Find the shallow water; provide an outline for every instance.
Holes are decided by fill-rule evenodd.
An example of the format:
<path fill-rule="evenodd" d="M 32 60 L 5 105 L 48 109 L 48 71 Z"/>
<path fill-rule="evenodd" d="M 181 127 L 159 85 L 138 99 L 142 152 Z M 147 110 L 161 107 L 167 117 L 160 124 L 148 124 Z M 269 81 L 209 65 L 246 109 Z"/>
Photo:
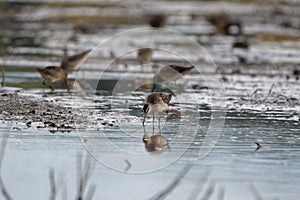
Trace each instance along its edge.
<path fill-rule="evenodd" d="M 74 199 L 77 193 L 76 160 L 80 153 L 88 157 L 94 156 L 98 161 L 90 182 L 96 185 L 95 199 L 149 199 L 168 185 L 187 163 L 193 163 L 192 168 L 166 199 L 192 199 L 196 187 L 200 192 L 199 198 L 204 198 L 213 185 L 212 199 L 219 199 L 218 194 L 225 188 L 225 199 L 256 199 L 253 185 L 263 199 L 300 199 L 300 149 L 299 118 L 300 108 L 299 77 L 293 73 L 299 68 L 299 4 L 295 1 L 273 1 L 273 4 L 247 1 L 243 2 L 163 1 L 130 1 L 121 3 L 113 1 L 84 2 L 80 1 L 50 2 L 35 4 L 33 0 L 31 4 L 13 3 L 1 22 L 0 46 L 6 72 L 6 90 L 16 87 L 20 94 L 46 99 L 50 102 L 69 107 L 91 109 L 94 121 L 104 117 L 113 126 L 95 127 L 78 127 L 78 131 L 53 134 L 46 130 L 29 127 L 21 123 L 0 123 L 0 133 L 9 133 L 1 174 L 9 194 L 15 199 L 44 199 L 50 197 L 49 169 L 53 168 L 56 173 L 59 199 Z M 171 151 L 156 155 L 147 152 L 142 141 L 144 132 L 141 125 L 143 100 L 150 91 L 147 83 L 153 79 L 155 70 L 148 66 L 141 68 L 136 60 L 136 49 L 149 46 L 155 49 L 153 59 L 156 64 L 186 64 L 187 60 L 198 68 L 177 82 L 177 86 L 170 84 L 171 89 L 176 93 L 171 102 L 170 109 L 182 111 L 182 118 L 166 115 L 162 123 L 162 134 L 169 143 Z M 61 85 L 57 84 L 57 93 L 51 94 L 41 84 L 41 78 L 34 68 L 59 64 L 66 41 L 71 35 L 72 39 L 67 44 L 70 54 L 91 48 L 95 48 L 79 72 L 70 74 L 69 79 L 77 81 L 76 92 L 72 95 L 67 94 Z M 226 11 L 243 22 L 244 37 L 227 36 L 216 34 L 217 29 L 206 20 L 206 16 L 219 11 Z M 167 28 L 162 30 L 148 29 L 143 16 L 152 10 L 161 11 L 168 15 Z M 233 48 L 232 44 L 240 39 L 249 41 L 250 49 Z M 206 147 L 217 142 L 207 156 L 199 158 L 202 145 Z M 152 135 L 151 117 L 146 122 L 147 134 Z M 215 129 L 208 128 L 215 122 L 221 124 L 224 118 L 224 125 Z M 116 37 L 107 41 L 112 35 L 126 32 L 125 37 Z M 94 91 L 101 86 L 108 87 L 109 91 Z M 17 22 L 14 26 L 3 22 L 7 19 Z M 262 148 L 256 151 L 255 142 L 261 143 Z M 176 31 L 184 34 L 189 37 L 180 38 Z M 5 9 L 7 5 L 3 3 L 1 9 Z M 200 50 L 194 43 L 202 45 Z M 138 89 L 141 85 L 147 89 Z"/>
<path fill-rule="evenodd" d="M 151 172 L 139 174 L 123 173 L 109 168 L 102 164 L 98 163 L 92 177 L 92 182 L 98 186 L 95 198 L 114 199 L 120 198 L 131 199 L 147 199 L 166 186 L 186 163 L 193 162 L 193 167 L 173 193 L 169 194 L 168 199 L 186 199 L 195 187 L 199 186 L 199 178 L 207 176 L 206 170 L 209 170 L 208 181 L 202 184 L 214 183 L 216 188 L 213 196 L 217 196 L 217 190 L 221 187 L 225 187 L 225 199 L 254 199 L 253 194 L 250 188 L 250 184 L 254 185 L 264 199 L 284 198 L 295 199 L 299 198 L 299 186 L 300 174 L 298 169 L 300 162 L 300 151 L 299 122 L 269 119 L 265 117 L 259 117 L 249 120 L 250 115 L 246 113 L 241 118 L 240 113 L 230 113 L 232 118 L 226 120 L 220 139 L 209 155 L 202 159 L 198 158 L 199 152 L 207 127 L 208 120 L 204 119 L 198 127 L 198 133 L 190 147 L 181 157 L 168 167 Z M 99 131 L 81 131 L 78 136 L 77 132 L 53 134 L 33 128 L 19 130 L 14 130 L 10 132 L 2 170 L 3 178 L 7 188 L 16 200 L 25 196 L 34 199 L 44 198 L 49 194 L 48 169 L 54 168 L 59 177 L 67 181 L 68 196 L 72 199 L 75 191 L 76 159 L 78 152 L 86 152 L 79 136 L 87 143 L 91 142 L 87 146 L 89 150 L 93 149 L 91 143 L 97 143 L 95 155 L 103 153 L 118 158 L 118 152 L 111 151 L 111 147 L 101 144 L 102 138 Z M 135 137 L 121 133 L 119 127 L 105 129 L 105 133 L 112 143 L 127 151 L 142 154 L 147 157 L 147 153 L 141 140 L 142 136 L 142 130 L 138 131 L 140 135 Z M 163 130 L 162 135 L 168 138 L 172 151 L 177 151 L 171 141 L 172 129 Z M 260 150 L 255 151 L 255 140 L 263 146 Z M 8 126 L 1 124 L 1 132 L 7 131 Z M 135 127 L 141 127 L 140 123 L 135 123 Z M 134 170 L 135 162 L 131 165 Z M 120 159 L 117 163 L 123 163 Z M 204 188 L 201 195 L 205 192 Z"/>

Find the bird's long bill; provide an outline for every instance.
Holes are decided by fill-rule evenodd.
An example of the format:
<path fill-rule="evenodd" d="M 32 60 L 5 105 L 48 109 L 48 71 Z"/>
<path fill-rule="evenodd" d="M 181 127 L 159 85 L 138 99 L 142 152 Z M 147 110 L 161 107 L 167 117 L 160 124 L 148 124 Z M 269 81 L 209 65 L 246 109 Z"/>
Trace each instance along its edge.
<path fill-rule="evenodd" d="M 144 126 L 145 121 L 147 114 L 147 112 L 148 114 L 150 110 L 149 105 L 150 104 L 145 104 L 143 107 L 144 117 L 142 125 Z"/>
<path fill-rule="evenodd" d="M 145 121 L 147 114 L 145 111 L 143 120 L 142 125 L 144 126 Z"/>

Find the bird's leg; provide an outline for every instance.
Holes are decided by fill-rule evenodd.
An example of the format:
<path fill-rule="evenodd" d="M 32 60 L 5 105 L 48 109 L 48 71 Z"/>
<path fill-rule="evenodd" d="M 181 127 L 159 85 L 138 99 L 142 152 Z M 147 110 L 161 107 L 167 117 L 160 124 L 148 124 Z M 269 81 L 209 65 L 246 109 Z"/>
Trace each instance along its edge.
<path fill-rule="evenodd" d="M 70 88 L 68 83 L 67 76 L 64 81 L 67 88 L 68 93 L 70 93 Z"/>
<path fill-rule="evenodd" d="M 50 93 L 51 93 L 55 90 L 54 87 L 53 87 L 50 85 L 46 84 L 46 80 L 44 80 L 42 84 L 45 86 L 50 88 Z"/>
<path fill-rule="evenodd" d="M 2 79 L 1 86 L 3 87 L 4 86 L 5 78 L 5 71 L 2 63 L 0 63 L 2 74 Z"/>
<path fill-rule="evenodd" d="M 177 94 L 179 92 L 178 89 L 179 91 L 179 86 L 177 85 L 176 80 L 174 82 Z"/>
<path fill-rule="evenodd" d="M 144 124 L 146 119 L 146 114 L 145 112 L 142 124 L 144 128 Z"/>
<path fill-rule="evenodd" d="M 49 85 L 50 91 L 51 89 L 50 93 L 53 93 L 55 89 L 55 88 Z"/>
<path fill-rule="evenodd" d="M 158 125 L 159 131 L 159 135 L 161 135 L 161 130 L 160 123 L 161 115 L 159 113 Z"/>
<path fill-rule="evenodd" d="M 44 86 L 47 86 L 46 81 L 44 79 L 42 83 Z"/>
<path fill-rule="evenodd" d="M 154 135 L 154 111 L 153 114 L 152 122 L 153 126 L 153 130 L 152 135 Z"/>

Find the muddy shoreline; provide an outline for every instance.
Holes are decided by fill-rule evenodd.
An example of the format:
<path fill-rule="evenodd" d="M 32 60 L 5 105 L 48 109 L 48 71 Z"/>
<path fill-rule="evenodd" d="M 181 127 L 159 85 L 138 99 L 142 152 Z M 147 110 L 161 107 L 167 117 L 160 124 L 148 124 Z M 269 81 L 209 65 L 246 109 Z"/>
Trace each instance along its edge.
<path fill-rule="evenodd" d="M 104 114 L 98 113 L 95 111 L 84 109 L 78 109 L 70 107 L 65 107 L 57 104 L 46 99 L 41 98 L 34 96 L 29 96 L 23 93 L 18 90 L 13 91 L 9 90 L 0 90 L 0 119 L 2 123 L 15 123 L 20 125 L 24 128 L 29 128 L 34 127 L 38 129 L 45 129 L 53 133 L 58 132 L 68 132 L 73 131 L 77 129 L 102 129 L 106 127 L 110 127 L 114 126 L 114 120 L 105 120 Z"/>

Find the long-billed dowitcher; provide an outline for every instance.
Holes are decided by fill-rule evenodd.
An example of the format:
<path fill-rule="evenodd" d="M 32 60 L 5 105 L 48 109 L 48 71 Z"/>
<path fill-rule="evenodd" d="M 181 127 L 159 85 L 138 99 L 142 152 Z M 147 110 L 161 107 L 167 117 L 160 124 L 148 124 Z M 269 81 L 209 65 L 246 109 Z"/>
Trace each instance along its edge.
<path fill-rule="evenodd" d="M 68 72 L 74 71 L 78 71 L 80 67 L 81 64 L 85 62 L 89 55 L 89 53 L 93 50 L 87 50 L 80 53 L 74 55 L 68 56 L 67 51 L 67 49 L 64 49 L 64 55 L 63 59 L 61 63 L 61 68 L 62 68 Z"/>
<path fill-rule="evenodd" d="M 175 65 L 168 65 L 160 68 L 156 73 L 154 77 L 154 81 L 153 85 L 152 92 L 156 91 L 158 84 L 165 82 L 170 82 L 174 81 L 176 84 L 176 81 L 183 77 L 184 75 L 188 74 L 193 70 L 194 66 L 186 67 Z"/>
<path fill-rule="evenodd" d="M 138 50 L 137 54 L 137 58 L 141 66 L 142 64 L 143 65 L 151 62 L 152 58 L 152 54 L 153 52 L 151 48 L 142 48 Z M 144 67 L 142 66 L 143 68 L 144 71 Z"/>
<path fill-rule="evenodd" d="M 55 82 L 62 80 L 64 80 L 66 86 L 68 90 L 69 93 L 70 91 L 70 90 L 69 86 L 67 82 L 67 73 L 63 68 L 55 66 L 49 66 L 45 68 L 36 68 L 36 69 L 41 75 L 44 80 L 43 79 L 43 84 L 51 89 L 51 91 L 54 91 L 54 87 L 46 84 L 46 81 Z"/>
<path fill-rule="evenodd" d="M 215 26 L 219 34 L 228 35 L 241 35 L 242 33 L 242 25 L 238 19 L 232 18 L 225 13 L 222 13 L 214 15 L 207 17 L 207 19 L 208 21 Z"/>
<path fill-rule="evenodd" d="M 166 65 L 168 66 L 164 66 L 158 70 L 154 77 L 154 80 L 156 83 L 165 81 L 167 82 L 176 81 L 181 78 L 185 75 L 190 73 L 194 67 L 194 66 L 189 67 L 185 67 L 176 65 Z"/>
<path fill-rule="evenodd" d="M 155 28 L 160 28 L 165 26 L 166 24 L 166 16 L 161 14 L 154 14 L 149 16 L 148 15 L 149 25 Z"/>
<path fill-rule="evenodd" d="M 168 106 L 172 96 L 171 94 L 161 93 L 151 93 L 151 94 L 147 96 L 145 103 L 143 107 L 144 116 L 142 124 L 144 127 L 145 120 L 148 113 L 152 112 L 153 114 L 152 122 L 153 124 L 153 134 L 154 132 L 154 113 L 158 113 L 159 115 L 158 125 L 159 131 L 160 133 L 160 120 L 162 112 L 166 110 Z"/>
<path fill-rule="evenodd" d="M 151 62 L 152 58 L 152 54 L 153 52 L 151 48 L 143 48 L 139 49 L 137 54 L 137 58 L 140 63 L 141 64 L 145 64 Z"/>

